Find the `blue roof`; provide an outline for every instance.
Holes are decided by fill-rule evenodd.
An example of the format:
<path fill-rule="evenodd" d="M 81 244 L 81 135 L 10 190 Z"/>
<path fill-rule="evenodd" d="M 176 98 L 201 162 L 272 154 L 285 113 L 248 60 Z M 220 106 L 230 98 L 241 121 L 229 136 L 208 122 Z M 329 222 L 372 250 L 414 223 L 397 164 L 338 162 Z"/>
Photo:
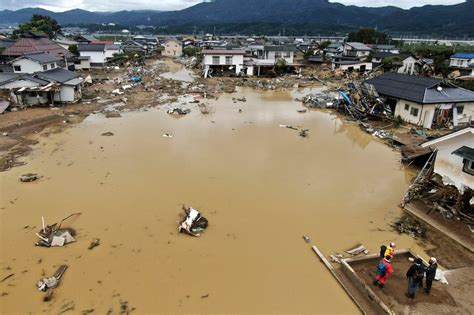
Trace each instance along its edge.
<path fill-rule="evenodd" d="M 469 59 L 474 59 L 474 52 L 459 52 L 450 57 L 453 58 Z"/>

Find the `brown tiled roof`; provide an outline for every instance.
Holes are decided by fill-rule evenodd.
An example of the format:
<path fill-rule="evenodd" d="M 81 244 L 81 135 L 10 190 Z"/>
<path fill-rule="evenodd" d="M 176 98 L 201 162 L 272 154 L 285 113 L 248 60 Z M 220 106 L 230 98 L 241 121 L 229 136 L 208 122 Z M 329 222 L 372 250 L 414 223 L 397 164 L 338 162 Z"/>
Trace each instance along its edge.
<path fill-rule="evenodd" d="M 14 56 L 20 56 L 26 53 L 45 52 L 51 55 L 63 58 L 60 54 L 64 54 L 68 58 L 73 56 L 70 52 L 54 42 L 48 38 L 21 38 L 14 44 L 8 48 L 3 52 L 3 55 Z"/>

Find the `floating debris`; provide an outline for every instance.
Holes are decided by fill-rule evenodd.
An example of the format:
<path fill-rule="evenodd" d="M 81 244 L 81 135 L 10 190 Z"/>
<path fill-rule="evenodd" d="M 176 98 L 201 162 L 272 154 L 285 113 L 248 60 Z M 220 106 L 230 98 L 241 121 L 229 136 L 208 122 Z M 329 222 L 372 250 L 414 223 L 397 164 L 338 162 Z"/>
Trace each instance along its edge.
<path fill-rule="evenodd" d="M 114 133 L 110 132 L 104 132 L 106 133 L 102 133 L 101 136 L 114 136 Z"/>
<path fill-rule="evenodd" d="M 347 252 L 345 253 L 351 254 L 349 255 L 355 256 L 360 254 L 368 250 L 367 249 L 367 248 L 361 244 L 360 244 L 356 246 L 355 247 L 345 251 Z"/>
<path fill-rule="evenodd" d="M 37 181 L 35 180 L 39 179 L 39 175 L 34 173 L 28 173 L 20 176 L 20 181 L 23 182 L 28 182 Z"/>
<path fill-rule="evenodd" d="M 178 107 L 173 107 L 168 110 L 167 113 L 171 115 L 186 115 L 190 113 L 192 111 L 189 109 L 182 109 Z"/>
<path fill-rule="evenodd" d="M 187 208 L 184 205 L 182 209 L 183 209 L 186 215 L 185 219 L 180 223 L 178 230 L 181 233 L 186 233 L 190 235 L 198 237 L 201 235 L 198 233 L 204 231 L 208 226 L 208 220 L 201 215 L 199 211 L 191 207 Z"/>
<path fill-rule="evenodd" d="M 35 233 L 40 240 L 34 245 L 38 246 L 49 247 L 61 247 L 65 245 L 76 241 L 74 237 L 76 234 L 75 230 L 71 228 L 61 228 L 61 224 L 66 220 L 73 216 L 80 215 L 80 213 L 73 213 L 67 217 L 62 220 L 59 224 L 45 225 L 44 217 L 42 217 L 42 228 L 39 233 Z"/>
<path fill-rule="evenodd" d="M 88 248 L 90 250 L 91 250 L 96 247 L 100 245 L 100 239 L 96 238 L 90 243 L 90 244 Z"/>

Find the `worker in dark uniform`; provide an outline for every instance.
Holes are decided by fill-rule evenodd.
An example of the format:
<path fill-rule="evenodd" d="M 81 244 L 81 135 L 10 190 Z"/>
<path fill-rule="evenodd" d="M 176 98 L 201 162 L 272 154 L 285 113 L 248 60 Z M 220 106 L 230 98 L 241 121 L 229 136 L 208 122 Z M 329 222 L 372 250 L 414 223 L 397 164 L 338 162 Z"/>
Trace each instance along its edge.
<path fill-rule="evenodd" d="M 431 257 L 429 261 L 429 263 L 428 267 L 425 268 L 426 280 L 425 279 L 426 283 L 425 292 L 426 294 L 430 294 L 431 289 L 433 281 L 435 278 L 437 267 L 438 267 L 436 258 L 432 257 Z"/>

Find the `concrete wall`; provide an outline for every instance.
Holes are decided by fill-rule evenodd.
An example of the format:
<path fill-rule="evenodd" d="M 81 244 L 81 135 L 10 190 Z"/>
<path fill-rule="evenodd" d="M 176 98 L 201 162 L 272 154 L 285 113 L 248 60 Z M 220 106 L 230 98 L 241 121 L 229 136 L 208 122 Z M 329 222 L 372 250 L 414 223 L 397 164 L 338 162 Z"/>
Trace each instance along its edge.
<path fill-rule="evenodd" d="M 349 65 L 338 65 L 337 68 L 338 68 L 344 71 L 361 71 L 361 67 L 365 66 L 365 71 L 369 71 L 372 70 L 372 63 L 370 62 L 363 62 L 365 63 L 361 63 Z M 332 65 L 333 70 L 337 67 L 336 66 L 333 62 L 333 67 Z"/>
<path fill-rule="evenodd" d="M 426 128 L 431 128 L 435 111 L 435 105 L 422 105 L 414 102 L 403 100 L 399 100 L 396 105 L 395 112 L 395 117 L 400 116 L 403 121 L 411 123 Z M 412 109 L 418 109 L 416 111 Z"/>
<path fill-rule="evenodd" d="M 104 64 L 106 61 L 105 52 L 103 51 L 81 51 L 80 54 L 80 56 L 86 56 L 90 57 L 90 60 L 89 60 L 91 64 Z"/>
<path fill-rule="evenodd" d="M 163 56 L 172 57 L 180 57 L 182 54 L 182 49 L 183 51 L 182 44 L 181 44 L 175 41 L 167 41 L 164 45 L 164 51 L 163 49 L 162 54 Z"/>
<path fill-rule="evenodd" d="M 42 65 L 38 62 L 25 58 L 23 59 L 17 60 L 12 63 L 13 67 L 15 73 L 29 73 L 40 72 L 56 68 L 57 66 L 56 62 L 49 63 L 45 64 L 46 68 L 45 70 Z M 15 66 L 20 66 L 21 68 L 20 72 L 15 70 Z"/>
<path fill-rule="evenodd" d="M 464 134 L 444 141 L 432 146 L 438 148 L 438 152 L 435 163 L 434 171 L 443 177 L 443 181 L 446 183 L 453 184 L 460 189 L 464 184 L 472 189 L 474 188 L 474 176 L 467 173 L 463 172 L 463 158 L 451 153 L 463 146 L 474 148 L 474 135 L 471 133 L 466 133 Z"/>

